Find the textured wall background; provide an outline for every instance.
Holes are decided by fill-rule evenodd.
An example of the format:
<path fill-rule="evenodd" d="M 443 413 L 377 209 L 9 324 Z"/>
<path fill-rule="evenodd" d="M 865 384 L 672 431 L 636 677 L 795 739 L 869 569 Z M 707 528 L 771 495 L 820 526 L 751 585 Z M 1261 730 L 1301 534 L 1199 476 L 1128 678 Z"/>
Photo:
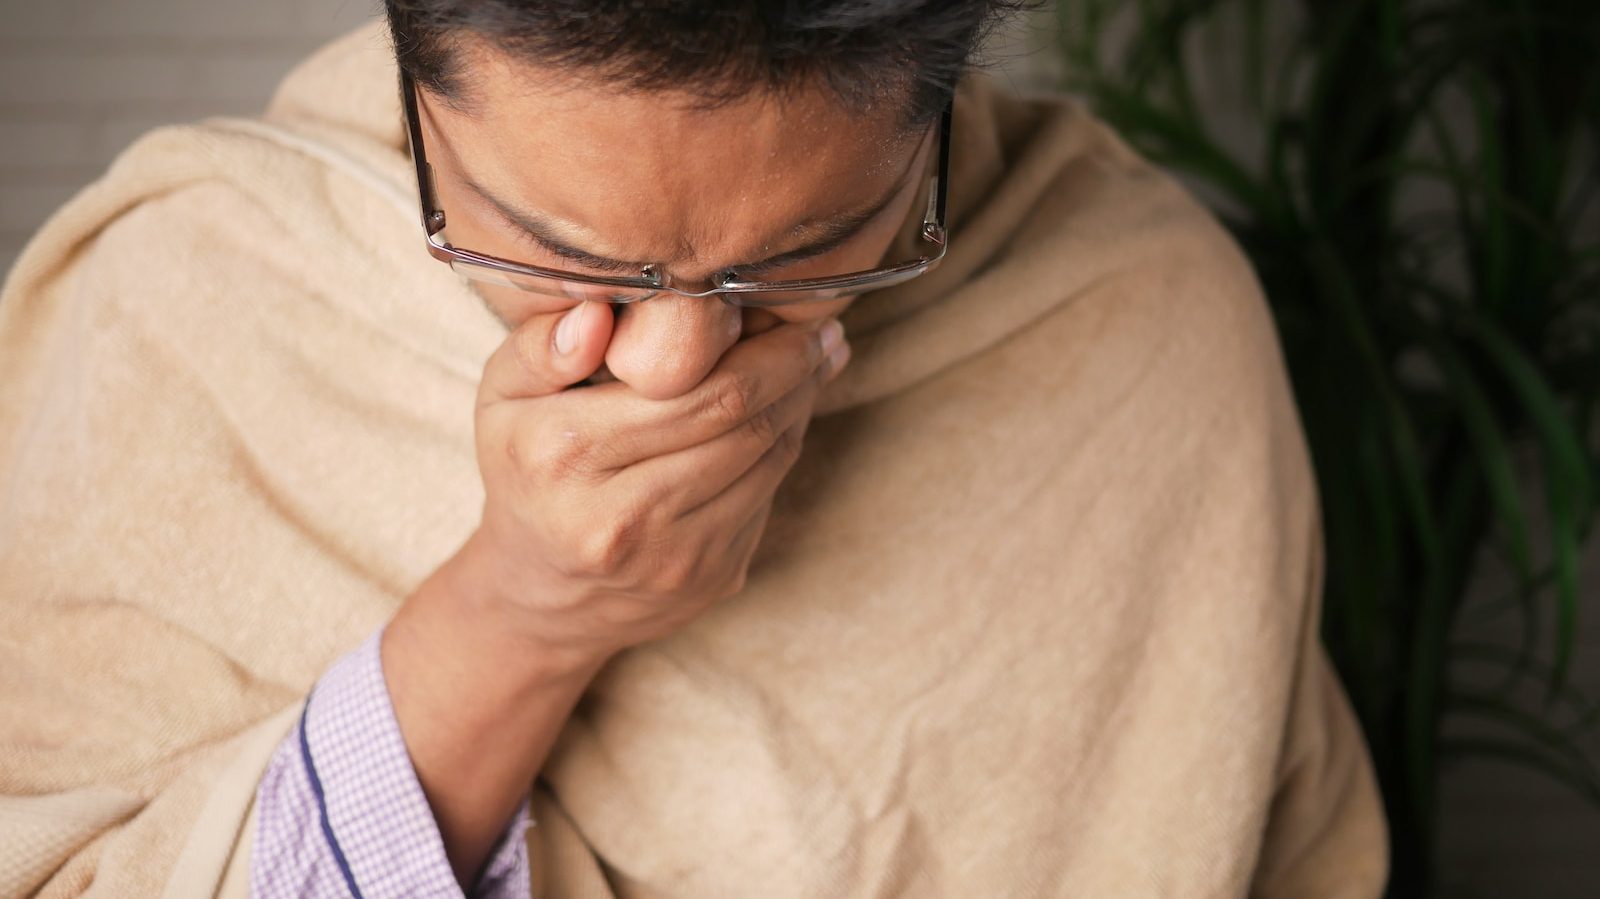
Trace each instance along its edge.
<path fill-rule="evenodd" d="M 218 114 L 248 114 L 260 109 L 283 72 L 318 45 L 375 14 L 374 0 L 0 0 L 0 270 L 8 268 L 26 240 L 53 210 L 102 171 L 118 151 L 151 126 Z M 1513 769 L 1478 763 L 1452 772 L 1444 797 L 1448 815 L 1443 860 L 1455 897 L 1592 897 L 1600 895 L 1600 814 L 1544 781 Z M 1048 13 L 1002 33 L 989 52 L 1000 75 L 1022 91 L 1047 85 L 1060 66 L 1049 54 Z M 1600 685 L 1600 609 L 1590 602 L 1579 682 Z M 1591 551 L 1588 571 L 1600 571 L 1600 559 Z"/>
<path fill-rule="evenodd" d="M 20 247 L 50 212 L 102 171 L 118 151 L 151 126 L 217 114 L 243 114 L 259 110 L 279 77 L 298 59 L 329 38 L 371 16 L 376 4 L 367 0 L 0 0 L 0 229 L 0 265 L 8 270 Z"/>

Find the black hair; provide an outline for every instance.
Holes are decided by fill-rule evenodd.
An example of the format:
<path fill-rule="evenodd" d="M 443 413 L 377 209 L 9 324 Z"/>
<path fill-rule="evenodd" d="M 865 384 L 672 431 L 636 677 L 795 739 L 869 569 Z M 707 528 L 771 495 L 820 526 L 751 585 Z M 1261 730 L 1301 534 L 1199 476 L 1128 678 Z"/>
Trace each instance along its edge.
<path fill-rule="evenodd" d="M 472 109 L 460 51 L 462 37 L 478 38 L 513 57 L 568 70 L 625 89 L 684 93 L 698 106 L 714 107 L 759 89 L 780 94 L 814 83 L 824 84 L 849 107 L 861 111 L 891 99 L 902 104 L 902 125 L 924 124 L 943 109 L 977 45 L 1004 13 L 1033 4 L 1027 0 L 384 0 L 397 62 L 424 88 L 459 110 Z"/>

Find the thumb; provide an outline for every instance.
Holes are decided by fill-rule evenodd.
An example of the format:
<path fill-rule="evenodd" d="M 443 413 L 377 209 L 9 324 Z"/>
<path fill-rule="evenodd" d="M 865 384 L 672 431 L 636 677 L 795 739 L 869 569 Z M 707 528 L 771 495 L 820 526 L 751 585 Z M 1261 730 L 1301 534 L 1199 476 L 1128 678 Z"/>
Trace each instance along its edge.
<path fill-rule="evenodd" d="M 535 314 L 514 329 L 486 362 L 479 393 L 479 404 L 510 399 L 541 397 L 556 393 L 589 377 L 600 367 L 612 332 L 615 317 L 609 303 L 587 300 L 567 310 Z"/>

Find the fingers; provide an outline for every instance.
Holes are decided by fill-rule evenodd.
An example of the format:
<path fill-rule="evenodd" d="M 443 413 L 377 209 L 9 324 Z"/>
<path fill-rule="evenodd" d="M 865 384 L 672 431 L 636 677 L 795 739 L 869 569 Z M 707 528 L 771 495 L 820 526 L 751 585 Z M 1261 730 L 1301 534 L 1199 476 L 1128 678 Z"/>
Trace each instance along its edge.
<path fill-rule="evenodd" d="M 680 517 L 721 494 L 782 441 L 794 439 L 793 428 L 809 419 L 819 388 L 837 373 L 831 362 L 825 362 L 808 379 L 740 425 L 704 443 L 635 465 L 629 471 L 629 477 L 637 479 L 644 495 L 660 496 L 662 504 L 677 509 Z"/>
<path fill-rule="evenodd" d="M 753 511 L 762 513 L 770 503 L 779 486 L 799 457 L 811 417 L 806 414 L 784 431 L 768 450 L 718 494 L 682 514 L 677 521 L 691 528 L 707 528 L 725 533 L 738 523 L 746 521 Z"/>
<path fill-rule="evenodd" d="M 736 580 L 728 585 L 724 596 L 731 596 L 744 590 L 751 562 L 754 555 L 770 521 L 772 508 L 771 497 L 767 501 L 758 509 L 733 537 L 728 540 L 725 551 L 730 559 L 736 560 Z"/>
<path fill-rule="evenodd" d="M 605 302 L 583 302 L 567 310 L 536 314 L 517 327 L 497 349 L 486 363 L 478 394 L 479 405 L 503 400 L 549 396 L 583 380 L 596 371 L 604 357 L 614 322 L 612 307 Z"/>
<path fill-rule="evenodd" d="M 842 329 L 832 318 L 824 322 L 784 324 L 742 341 L 730 348 L 703 381 L 681 396 L 664 401 L 645 398 L 622 383 L 604 384 L 586 390 L 566 404 L 568 414 L 581 417 L 581 432 L 593 453 L 592 462 L 600 471 L 611 471 L 693 447 L 744 427 L 761 428 L 762 422 L 750 422 L 797 386 L 818 375 L 828 351 L 838 352 L 844 344 Z M 768 444 L 775 432 L 767 432 Z"/>

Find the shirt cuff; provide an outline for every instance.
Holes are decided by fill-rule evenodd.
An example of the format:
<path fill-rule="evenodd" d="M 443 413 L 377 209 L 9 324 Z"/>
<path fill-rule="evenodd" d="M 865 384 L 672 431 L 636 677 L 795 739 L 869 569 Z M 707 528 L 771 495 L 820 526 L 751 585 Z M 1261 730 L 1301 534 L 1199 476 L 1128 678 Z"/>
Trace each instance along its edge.
<path fill-rule="evenodd" d="M 301 825 L 318 831 L 351 893 L 368 897 L 399 895 L 517 899 L 530 895 L 529 871 L 524 830 L 532 824 L 529 797 L 523 798 L 486 862 L 471 894 L 464 894 L 454 876 L 439 831 L 404 744 L 384 678 L 379 650 L 382 628 L 331 667 L 314 688 L 296 732 L 289 736 L 281 754 L 304 771 L 301 780 L 314 801 L 299 804 L 317 816 Z"/>

